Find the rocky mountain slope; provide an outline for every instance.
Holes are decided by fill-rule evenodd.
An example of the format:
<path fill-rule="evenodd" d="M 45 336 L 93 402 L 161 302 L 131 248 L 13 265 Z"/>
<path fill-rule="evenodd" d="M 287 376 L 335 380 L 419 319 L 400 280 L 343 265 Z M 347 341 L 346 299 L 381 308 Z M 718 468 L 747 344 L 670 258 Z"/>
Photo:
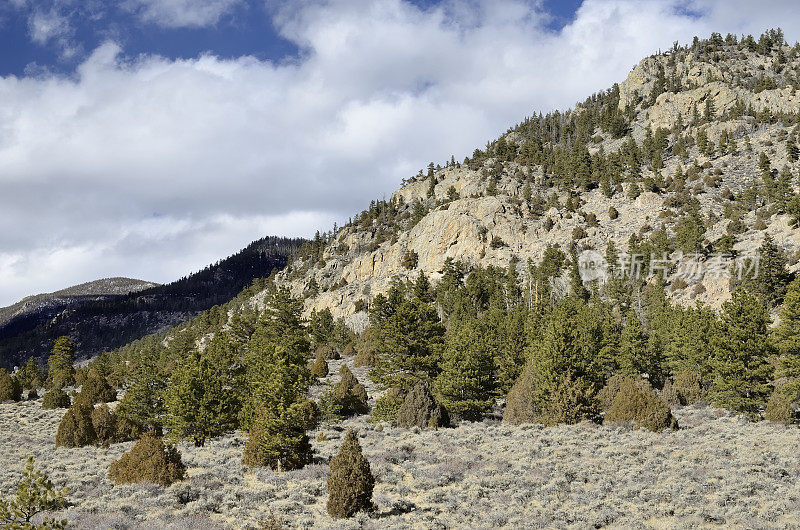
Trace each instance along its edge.
<path fill-rule="evenodd" d="M 674 242 L 661 248 L 673 262 L 717 263 L 716 270 L 726 272 L 736 265 L 734 258 L 754 252 L 768 233 L 790 260 L 790 270 L 796 271 L 800 232 L 793 228 L 796 203 L 790 202 L 797 191 L 797 114 L 800 109 L 798 86 L 800 49 L 785 45 L 780 29 L 753 40 L 718 36 L 641 60 L 622 83 L 592 96 L 568 112 L 532 116 L 460 163 L 453 159 L 410 178 L 386 201 L 377 201 L 342 228 L 327 234 L 277 277 L 296 294 L 305 294 L 308 310 L 328 308 L 357 326 L 374 295 L 387 291 L 392 281 L 416 278 L 422 271 L 436 283 L 447 259 L 458 260 L 468 266 L 507 266 L 514 260 L 521 275 L 526 275 L 526 262 L 538 263 L 548 246 L 556 245 L 568 254 L 593 249 L 602 254 L 611 240 L 621 253 L 662 239 Z M 689 275 L 680 265 L 671 268 L 667 277 L 673 298 L 685 304 L 700 301 L 717 307 L 730 296 L 730 274 Z M 702 232 L 696 241 L 684 241 L 693 230 Z"/>
<path fill-rule="evenodd" d="M 79 358 L 87 358 L 106 350 L 119 347 L 148 334 L 157 333 L 190 319 L 213 306 L 228 302 L 258 278 L 269 276 L 274 270 L 282 268 L 304 240 L 273 237 L 266 237 L 252 243 L 241 251 L 198 272 L 169 284 L 163 285 L 119 279 L 101 280 L 48 295 L 30 297 L 0 313 L 0 352 L 0 366 L 14 367 L 30 357 L 45 358 L 57 336 L 69 335 L 75 343 Z"/>

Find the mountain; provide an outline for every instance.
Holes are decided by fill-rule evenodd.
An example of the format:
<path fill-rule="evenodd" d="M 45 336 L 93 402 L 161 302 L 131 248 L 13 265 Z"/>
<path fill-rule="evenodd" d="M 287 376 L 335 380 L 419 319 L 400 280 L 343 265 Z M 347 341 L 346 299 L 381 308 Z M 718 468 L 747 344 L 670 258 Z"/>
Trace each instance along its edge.
<path fill-rule="evenodd" d="M 274 270 L 282 268 L 304 240 L 274 237 L 266 237 L 250 244 L 245 249 L 198 272 L 165 285 L 117 278 L 97 281 L 73 287 L 47 295 L 29 297 L 14 305 L 0 310 L 0 366 L 13 367 L 31 356 L 43 359 L 58 336 L 67 335 L 75 342 L 79 358 L 91 357 L 103 351 L 119 347 L 145 335 L 162 331 L 187 320 L 212 307 L 229 301 L 257 278 L 269 276 Z"/>
<path fill-rule="evenodd" d="M 106 278 L 66 288 L 55 292 L 29 296 L 14 304 L 0 309 L 0 328 L 13 319 L 24 317 L 33 314 L 51 313 L 53 316 L 67 307 L 94 301 L 106 301 L 127 294 L 158 286 L 158 284 L 129 278 Z"/>
<path fill-rule="evenodd" d="M 674 262 L 682 251 L 686 267 L 674 267 L 667 276 L 671 298 L 684 304 L 702 302 L 718 307 L 730 297 L 731 281 L 727 274 L 685 278 L 692 254 L 700 264 L 724 254 L 722 273 L 737 265 L 733 256 L 753 253 L 768 234 L 788 258 L 791 272 L 797 270 L 800 231 L 795 229 L 798 212 L 797 114 L 800 109 L 798 86 L 800 49 L 784 45 L 779 29 L 756 40 L 751 37 L 740 43 L 720 35 L 646 58 L 633 68 L 625 81 L 586 99 L 570 111 L 532 115 L 460 163 L 452 159 L 411 177 L 386 201 L 376 201 L 337 231 L 323 235 L 278 275 L 278 282 L 305 296 L 308 310 L 328 308 L 357 327 L 365 325 L 366 309 L 377 293 L 385 293 L 393 281 L 414 279 L 423 271 L 435 284 L 449 259 L 462 262 L 468 269 L 492 265 L 507 268 L 514 260 L 523 278 L 530 278 L 528 263 L 537 264 L 552 245 L 569 254 L 590 250 L 603 254 L 611 241 L 620 253 L 647 250 L 661 258 L 665 251 Z"/>

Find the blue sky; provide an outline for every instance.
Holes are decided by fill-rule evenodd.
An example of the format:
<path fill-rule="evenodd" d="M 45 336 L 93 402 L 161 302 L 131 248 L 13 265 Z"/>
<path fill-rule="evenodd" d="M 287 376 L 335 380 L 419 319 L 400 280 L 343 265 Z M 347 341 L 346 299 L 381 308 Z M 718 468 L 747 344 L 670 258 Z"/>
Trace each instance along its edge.
<path fill-rule="evenodd" d="M 193 58 L 202 53 L 211 53 L 223 59 L 251 55 L 261 60 L 278 61 L 296 59 L 300 50 L 296 44 L 280 36 L 272 22 L 272 9 L 263 1 L 244 0 L 220 4 L 220 12 L 206 25 L 188 21 L 179 25 L 165 24 L 156 19 L 143 18 L 140 10 L 125 2 L 75 2 L 52 0 L 7 0 L 5 7 L 0 7 L 0 49 L 5 50 L 0 57 L 0 75 L 23 75 L 43 69 L 53 72 L 70 73 L 93 50 L 109 39 L 121 45 L 126 55 L 155 54 L 170 58 Z M 556 32 L 573 19 L 581 0 L 545 0 L 540 8 L 552 17 L 545 24 Z M 35 38 L 36 13 L 60 18 L 63 23 L 49 38 Z M 413 0 L 412 4 L 424 9 L 434 8 L 442 2 L 427 0 Z M 68 43 L 66 54 L 64 38 Z"/>
<path fill-rule="evenodd" d="M 531 113 L 567 107 L 622 80 L 643 56 L 712 32 L 758 33 L 781 25 L 791 43 L 800 35 L 800 4 L 794 0 L 567 0 L 293 0 L 0 0 L 0 307 L 30 295 L 104 277 L 125 276 L 166 283 L 224 257 L 267 234 L 309 236 L 343 222 L 377 198 L 389 196 L 402 181 L 429 163 L 464 157 Z"/>

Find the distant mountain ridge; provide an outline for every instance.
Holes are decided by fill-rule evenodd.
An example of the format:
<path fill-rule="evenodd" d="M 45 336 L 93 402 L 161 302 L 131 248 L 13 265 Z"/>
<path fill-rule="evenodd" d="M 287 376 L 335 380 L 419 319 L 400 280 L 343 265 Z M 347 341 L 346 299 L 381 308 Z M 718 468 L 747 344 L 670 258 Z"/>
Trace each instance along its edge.
<path fill-rule="evenodd" d="M 274 270 L 283 268 L 305 239 L 269 236 L 255 241 L 239 252 L 198 272 L 165 285 L 120 278 L 101 280 L 71 287 L 51 294 L 28 297 L 16 304 L 0 310 L 0 366 L 12 367 L 32 356 L 44 360 L 57 336 L 68 335 L 76 343 L 78 358 L 86 358 L 121 346 L 148 334 L 156 333 L 183 322 L 212 307 L 229 301 L 257 278 L 269 276 Z"/>
<path fill-rule="evenodd" d="M 29 296 L 9 306 L 0 308 L 0 326 L 6 325 L 12 319 L 49 308 L 53 309 L 62 308 L 77 303 L 83 303 L 91 301 L 97 301 L 144 290 L 150 288 L 160 286 L 157 283 L 128 278 L 116 277 L 87 282 L 50 293 L 46 293 Z"/>

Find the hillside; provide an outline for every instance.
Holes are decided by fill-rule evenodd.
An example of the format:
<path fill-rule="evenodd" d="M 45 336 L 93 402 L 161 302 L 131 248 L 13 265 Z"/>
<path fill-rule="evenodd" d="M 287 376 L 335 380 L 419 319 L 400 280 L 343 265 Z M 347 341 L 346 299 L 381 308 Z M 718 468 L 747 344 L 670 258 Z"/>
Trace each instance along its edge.
<path fill-rule="evenodd" d="M 67 335 L 75 342 L 79 358 L 87 358 L 121 346 L 148 334 L 157 333 L 190 319 L 213 306 L 227 302 L 238 294 L 256 278 L 267 277 L 275 270 L 284 266 L 303 240 L 273 237 L 266 237 L 252 243 L 239 252 L 200 271 L 165 285 L 139 283 L 138 288 L 125 291 L 127 283 L 110 280 L 103 280 L 67 289 L 51 295 L 32 297 L 2 311 L 9 316 L 0 323 L 0 366 L 12 367 L 32 356 L 43 359 L 48 353 L 56 337 Z"/>
<path fill-rule="evenodd" d="M 726 268 L 733 264 L 732 255 L 753 252 L 768 233 L 796 266 L 800 235 L 793 227 L 798 205 L 790 200 L 797 191 L 797 133 L 799 50 L 795 47 L 771 45 L 784 37 L 770 34 L 738 43 L 718 36 L 643 59 L 622 83 L 592 96 L 569 111 L 531 116 L 462 162 L 449 161 L 408 178 L 388 201 L 376 201 L 334 233 L 329 231 L 316 248 L 291 264 L 278 278 L 298 295 L 306 295 L 308 309 L 329 308 L 335 315 L 356 316 L 379 293 L 385 293 L 394 279 L 413 279 L 423 271 L 435 284 L 448 258 L 462 262 L 468 267 L 495 265 L 505 268 L 515 259 L 520 273 L 529 278 L 527 262 L 539 263 L 549 245 L 567 252 L 594 249 L 603 254 L 610 240 L 620 252 L 631 252 L 651 241 L 666 241 L 655 254 L 669 253 L 676 260 L 679 251 L 705 262 L 717 254 L 726 254 Z M 673 298 L 687 305 L 699 301 L 718 307 L 731 296 L 728 278 L 707 275 L 676 282 L 681 273 L 676 267 L 667 277 Z M 694 222 L 701 235 L 686 240 Z M 402 259 L 416 255 L 416 263 L 409 267 Z"/>

